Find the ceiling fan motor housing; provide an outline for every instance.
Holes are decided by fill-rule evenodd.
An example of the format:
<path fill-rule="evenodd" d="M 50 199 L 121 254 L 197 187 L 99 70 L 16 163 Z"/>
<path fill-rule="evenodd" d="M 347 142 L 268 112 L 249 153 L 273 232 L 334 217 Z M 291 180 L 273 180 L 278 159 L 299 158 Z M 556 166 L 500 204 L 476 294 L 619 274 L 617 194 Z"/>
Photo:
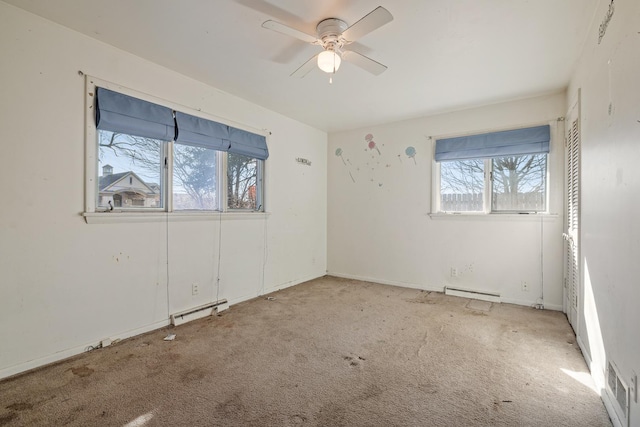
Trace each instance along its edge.
<path fill-rule="evenodd" d="M 337 50 L 343 47 L 346 41 L 342 36 L 342 34 L 348 27 L 345 21 L 334 18 L 328 18 L 319 22 L 316 28 L 318 37 L 322 42 L 322 46 L 326 49 Z"/>

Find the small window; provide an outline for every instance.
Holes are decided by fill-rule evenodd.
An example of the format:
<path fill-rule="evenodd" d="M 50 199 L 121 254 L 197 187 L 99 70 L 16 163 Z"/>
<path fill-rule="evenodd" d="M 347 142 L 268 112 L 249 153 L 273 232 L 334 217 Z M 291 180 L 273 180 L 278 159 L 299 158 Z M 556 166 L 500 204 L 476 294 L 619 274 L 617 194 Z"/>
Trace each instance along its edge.
<path fill-rule="evenodd" d="M 546 211 L 546 186 L 547 154 L 532 155 L 492 158 L 492 211 L 501 212 L 541 212 Z"/>
<path fill-rule="evenodd" d="M 251 157 L 233 153 L 228 153 L 227 164 L 227 205 L 228 209 L 236 210 L 240 209 L 245 210 L 261 210 L 261 204 L 259 201 L 261 197 L 261 186 L 258 178 L 261 173 L 261 161 Z"/>
<path fill-rule="evenodd" d="M 218 156 L 219 152 L 209 148 L 189 146 L 175 143 L 173 155 L 173 210 L 219 210 L 218 195 Z"/>
<path fill-rule="evenodd" d="M 164 201 L 162 196 L 163 182 L 163 152 L 164 142 L 158 140 L 102 130 L 98 130 L 98 193 L 97 208 L 108 209 L 113 207 L 162 208 Z"/>
<path fill-rule="evenodd" d="M 440 210 L 446 212 L 480 212 L 484 211 L 484 194 L 485 182 L 484 178 L 485 174 L 485 169 L 484 160 L 468 160 L 446 161 L 441 163 L 440 168 Z"/>

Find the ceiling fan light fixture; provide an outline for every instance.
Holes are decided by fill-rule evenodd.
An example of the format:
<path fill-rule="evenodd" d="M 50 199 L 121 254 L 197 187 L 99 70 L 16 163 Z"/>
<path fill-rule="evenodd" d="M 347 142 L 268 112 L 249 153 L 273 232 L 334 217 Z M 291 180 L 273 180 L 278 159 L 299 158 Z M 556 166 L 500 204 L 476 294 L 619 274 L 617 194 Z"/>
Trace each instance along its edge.
<path fill-rule="evenodd" d="M 341 58 L 339 54 L 333 50 L 325 50 L 318 55 L 317 60 L 318 67 L 323 71 L 327 73 L 335 73 L 339 69 L 341 62 Z"/>

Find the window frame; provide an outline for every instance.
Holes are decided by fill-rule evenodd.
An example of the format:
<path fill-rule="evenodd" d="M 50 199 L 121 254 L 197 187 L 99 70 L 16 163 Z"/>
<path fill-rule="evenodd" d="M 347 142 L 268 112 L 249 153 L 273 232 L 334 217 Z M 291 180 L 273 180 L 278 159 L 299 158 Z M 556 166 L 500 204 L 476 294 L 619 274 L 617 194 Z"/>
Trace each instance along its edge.
<path fill-rule="evenodd" d="M 550 178 L 551 150 L 547 153 L 538 153 L 546 155 L 546 163 L 544 179 L 545 193 L 544 197 L 545 203 L 545 211 L 518 210 L 493 210 L 492 206 L 493 184 L 492 176 L 493 172 L 493 160 L 498 158 L 510 156 L 499 156 L 484 158 L 477 158 L 477 160 L 483 160 L 484 166 L 483 211 L 442 211 L 441 206 L 441 162 L 435 161 L 435 141 L 441 137 L 435 138 L 432 137 L 433 144 L 432 151 L 433 155 L 432 166 L 431 212 L 430 217 L 465 216 L 504 216 L 513 215 L 517 216 L 522 215 L 540 215 L 553 216 L 550 212 Z M 553 142 L 553 133 L 551 139 Z"/>
<path fill-rule="evenodd" d="M 117 222 L 121 219 L 125 222 L 151 222 L 170 217 L 185 219 L 206 219 L 212 216 L 217 218 L 221 215 L 231 218 L 259 217 L 266 214 L 265 205 L 265 160 L 256 159 L 258 164 L 256 194 L 256 209 L 227 209 L 226 164 L 227 152 L 218 151 L 216 177 L 219 188 L 217 192 L 218 210 L 184 209 L 175 210 L 173 206 L 173 175 L 174 141 L 164 141 L 161 154 L 165 163 L 161 177 L 161 198 L 165 206 L 158 208 L 120 208 L 112 210 L 98 207 L 99 190 L 98 185 L 98 161 L 99 157 L 98 136 L 95 119 L 95 100 L 96 88 L 100 87 L 163 106 L 195 116 L 214 121 L 242 130 L 264 136 L 268 140 L 269 132 L 261 131 L 210 115 L 109 82 L 89 75 L 85 75 L 85 177 L 84 181 L 85 189 L 84 218 L 87 223 L 98 223 Z M 107 214 L 110 219 L 104 219 Z"/>

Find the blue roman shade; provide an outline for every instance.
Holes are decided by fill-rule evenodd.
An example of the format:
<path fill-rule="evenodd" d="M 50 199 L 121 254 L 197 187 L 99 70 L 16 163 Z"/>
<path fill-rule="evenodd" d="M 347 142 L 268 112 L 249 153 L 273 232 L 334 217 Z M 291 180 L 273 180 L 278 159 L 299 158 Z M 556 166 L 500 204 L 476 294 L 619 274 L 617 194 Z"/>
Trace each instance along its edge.
<path fill-rule="evenodd" d="M 176 111 L 169 108 L 106 89 L 98 87 L 96 91 L 96 125 L 98 129 L 166 141 L 173 141 L 182 144 L 239 154 L 266 161 L 269 155 L 265 136 L 228 126 L 224 124 Z"/>
<path fill-rule="evenodd" d="M 230 130 L 229 126 L 216 122 L 176 111 L 176 121 L 178 128 L 176 143 L 213 149 L 220 151 L 228 151 L 230 145 L 229 136 Z"/>
<path fill-rule="evenodd" d="M 96 125 L 97 129 L 166 141 L 174 140 L 175 135 L 175 122 L 172 109 L 99 87 L 96 90 Z"/>
<path fill-rule="evenodd" d="M 246 131 L 231 127 L 230 126 L 229 131 L 230 147 L 229 152 L 263 160 L 267 159 L 269 155 L 266 143 L 266 137 Z"/>
<path fill-rule="evenodd" d="M 461 160 L 535 154 L 548 153 L 550 148 L 550 125 L 544 125 L 535 127 L 482 134 L 460 137 L 436 140 L 435 161 Z"/>

